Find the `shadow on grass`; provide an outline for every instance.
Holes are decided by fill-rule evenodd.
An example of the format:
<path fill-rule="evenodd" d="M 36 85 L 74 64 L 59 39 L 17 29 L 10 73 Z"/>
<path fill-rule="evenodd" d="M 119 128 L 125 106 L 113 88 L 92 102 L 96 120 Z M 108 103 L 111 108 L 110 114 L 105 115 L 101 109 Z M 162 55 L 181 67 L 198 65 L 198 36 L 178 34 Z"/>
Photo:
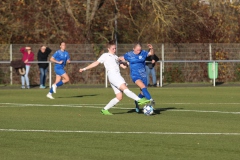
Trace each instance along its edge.
<path fill-rule="evenodd" d="M 182 108 L 168 107 L 166 108 L 155 108 L 154 110 L 154 114 L 152 115 L 157 115 L 162 113 L 160 112 L 162 112 L 175 109 L 182 109 Z M 126 112 L 122 112 L 114 113 L 112 114 L 123 114 L 132 113 L 136 113 L 135 109 L 132 109 Z M 139 113 L 136 114 L 144 114 L 141 108 Z"/>
<path fill-rule="evenodd" d="M 79 95 L 75 96 L 63 97 L 56 97 L 59 98 L 79 98 L 86 97 L 97 96 L 99 94 L 94 94 L 90 95 Z"/>

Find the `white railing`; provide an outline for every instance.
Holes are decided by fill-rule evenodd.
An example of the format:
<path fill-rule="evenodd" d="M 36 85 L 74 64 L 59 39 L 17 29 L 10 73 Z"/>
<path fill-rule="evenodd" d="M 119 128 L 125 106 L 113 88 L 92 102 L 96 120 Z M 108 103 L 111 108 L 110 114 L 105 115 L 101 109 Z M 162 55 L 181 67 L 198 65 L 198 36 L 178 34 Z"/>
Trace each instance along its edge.
<path fill-rule="evenodd" d="M 52 82 L 52 63 L 49 61 L 34 61 L 30 62 L 27 63 L 31 63 L 33 64 L 36 63 L 34 64 L 38 63 L 36 64 L 41 63 L 49 63 L 49 86 L 51 86 Z M 13 76 L 12 72 L 12 68 L 14 68 L 10 66 L 10 85 L 14 84 L 12 83 L 13 77 L 11 76 Z M 0 64 L 9 64 L 12 62 L 10 61 L 0 61 Z"/>
<path fill-rule="evenodd" d="M 216 80 L 215 75 L 215 71 L 216 71 L 214 67 L 215 67 L 215 63 L 218 62 L 216 63 L 221 62 L 228 62 L 226 63 L 235 62 L 240 62 L 240 60 L 168 60 L 164 61 L 158 61 L 160 64 L 160 78 L 159 76 L 160 82 L 160 87 L 163 87 L 163 75 L 164 67 L 163 69 L 164 63 L 213 63 L 213 69 L 212 67 L 213 75 L 213 85 L 215 88 Z"/>
<path fill-rule="evenodd" d="M 213 85 L 214 87 L 216 83 L 215 73 L 216 69 L 214 67 L 215 67 L 215 63 L 225 62 L 227 63 L 231 63 L 236 62 L 240 63 L 240 60 L 167 60 L 165 61 L 158 61 L 159 65 L 160 65 L 159 84 L 160 87 L 163 87 L 163 83 L 164 63 L 213 63 L 213 68 L 212 67 L 213 75 Z M 49 86 L 51 86 L 52 82 L 52 63 L 49 61 L 31 61 L 33 62 L 28 62 L 31 63 L 35 64 L 40 63 L 49 63 Z M 71 61 L 71 63 L 90 63 L 94 61 L 92 61 Z M 106 89 L 108 87 L 108 83 L 106 69 L 105 71 L 105 85 Z M 10 67 L 10 83 L 12 86 L 12 67 Z M 0 64 L 10 64 L 10 61 L 0 61 Z"/>

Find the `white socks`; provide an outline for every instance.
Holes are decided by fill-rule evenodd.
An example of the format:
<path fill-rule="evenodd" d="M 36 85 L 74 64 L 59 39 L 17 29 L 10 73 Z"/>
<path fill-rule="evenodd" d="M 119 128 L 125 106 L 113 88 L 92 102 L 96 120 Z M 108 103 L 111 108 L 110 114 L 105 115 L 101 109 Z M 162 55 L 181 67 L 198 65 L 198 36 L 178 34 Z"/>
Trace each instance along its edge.
<path fill-rule="evenodd" d="M 104 108 L 104 110 L 108 110 L 118 103 L 120 101 L 116 98 L 113 98 Z"/>
<path fill-rule="evenodd" d="M 130 98 L 136 101 L 140 100 L 140 98 L 134 93 L 128 89 L 125 89 L 123 92 Z"/>
<path fill-rule="evenodd" d="M 140 100 L 140 98 L 134 93 L 128 89 L 125 89 L 123 92 L 130 98 L 136 101 Z M 113 98 L 104 108 L 104 110 L 108 110 L 117 104 L 119 101 L 117 98 Z"/>

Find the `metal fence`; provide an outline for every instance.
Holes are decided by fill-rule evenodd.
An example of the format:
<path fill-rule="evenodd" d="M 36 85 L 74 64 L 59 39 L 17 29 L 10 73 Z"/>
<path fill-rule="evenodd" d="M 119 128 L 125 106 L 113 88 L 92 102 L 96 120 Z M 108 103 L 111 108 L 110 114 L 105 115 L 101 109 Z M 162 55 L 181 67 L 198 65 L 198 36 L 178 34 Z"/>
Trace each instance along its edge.
<path fill-rule="evenodd" d="M 222 82 L 236 82 L 240 80 L 240 56 L 240 44 L 211 44 L 204 43 L 200 44 L 153 44 L 155 50 L 155 54 L 161 59 L 156 65 L 157 78 L 161 87 L 165 83 L 209 83 L 207 63 L 212 62 L 218 62 L 218 79 L 215 81 Z M 66 66 L 66 70 L 70 77 L 70 84 L 107 84 L 105 72 L 103 65 L 100 65 L 93 69 L 83 73 L 78 72 L 79 68 L 83 67 L 96 60 L 103 53 L 107 51 L 105 45 L 97 44 L 67 44 L 67 50 L 70 54 L 71 59 L 73 63 Z M 20 84 L 20 78 L 10 66 L 10 61 L 21 59 L 21 54 L 19 51 L 22 46 L 31 46 L 33 51 L 35 54 L 35 61 L 31 66 L 29 76 L 31 85 L 38 85 L 39 83 L 40 73 L 37 64 L 37 53 L 40 46 L 39 44 L 2 44 L 0 47 L 0 84 Z M 133 44 L 119 44 L 117 47 L 117 54 L 120 56 L 133 48 Z M 129 74 L 130 74 L 128 69 L 126 70 L 120 70 L 127 83 L 132 84 Z M 46 78 L 51 85 L 51 80 L 55 78 L 52 68 L 49 68 L 49 77 Z M 48 46 L 53 50 L 52 54 L 59 49 L 59 44 L 49 44 Z M 143 49 L 147 49 L 147 45 L 143 43 Z"/>

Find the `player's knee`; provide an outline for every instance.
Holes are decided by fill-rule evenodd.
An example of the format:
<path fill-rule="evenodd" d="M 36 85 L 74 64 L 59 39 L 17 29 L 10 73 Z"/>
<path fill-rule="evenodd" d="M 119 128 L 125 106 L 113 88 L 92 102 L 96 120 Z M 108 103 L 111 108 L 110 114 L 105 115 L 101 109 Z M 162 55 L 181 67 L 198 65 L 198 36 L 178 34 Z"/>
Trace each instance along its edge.
<path fill-rule="evenodd" d="M 122 99 L 122 95 L 116 95 L 116 97 L 120 102 Z"/>
<path fill-rule="evenodd" d="M 70 82 L 69 81 L 69 77 L 65 77 L 63 81 L 64 81 L 64 83 Z"/>

